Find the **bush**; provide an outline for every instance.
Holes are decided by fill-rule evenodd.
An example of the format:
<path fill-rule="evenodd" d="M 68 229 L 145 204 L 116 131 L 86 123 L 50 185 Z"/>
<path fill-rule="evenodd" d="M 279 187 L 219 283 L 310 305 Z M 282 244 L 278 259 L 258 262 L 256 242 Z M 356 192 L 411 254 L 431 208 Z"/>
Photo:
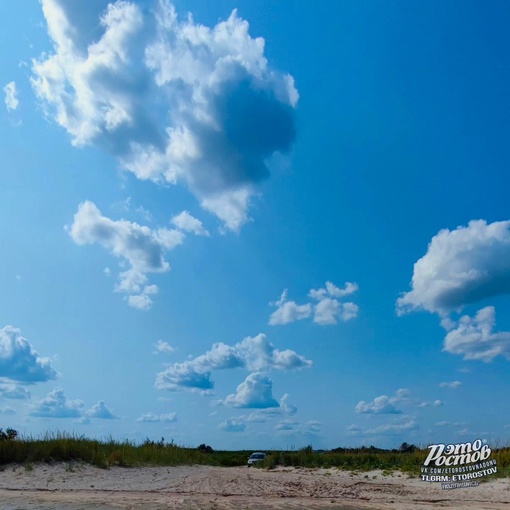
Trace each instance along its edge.
<path fill-rule="evenodd" d="M 18 436 L 18 432 L 11 428 L 7 428 L 4 432 L 4 430 L 0 428 L 0 441 L 4 441 L 13 440 Z"/>

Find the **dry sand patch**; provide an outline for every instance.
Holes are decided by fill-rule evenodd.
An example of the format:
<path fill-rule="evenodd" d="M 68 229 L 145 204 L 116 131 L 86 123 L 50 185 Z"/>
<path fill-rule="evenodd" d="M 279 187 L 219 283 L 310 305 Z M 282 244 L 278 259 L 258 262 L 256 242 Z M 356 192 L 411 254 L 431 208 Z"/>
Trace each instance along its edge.
<path fill-rule="evenodd" d="M 203 466 L 156 467 L 99 469 L 88 465 L 58 463 L 53 465 L 39 464 L 27 470 L 22 466 L 9 466 L 0 473 L 0 510 L 86 510 L 95 509 L 110 510 L 215 509 L 219 510 L 242 509 L 252 510 L 281 509 L 313 509 L 348 510 L 363 509 L 384 510 L 389 508 L 399 510 L 441 508 L 489 510 L 510 509 L 510 481 L 506 479 L 491 480 L 476 487 L 446 491 L 437 483 L 427 483 L 396 472 L 393 476 L 384 475 L 379 471 L 364 473 L 352 473 L 335 469 L 304 469 L 282 468 L 267 470 L 243 467 L 227 468 Z"/>

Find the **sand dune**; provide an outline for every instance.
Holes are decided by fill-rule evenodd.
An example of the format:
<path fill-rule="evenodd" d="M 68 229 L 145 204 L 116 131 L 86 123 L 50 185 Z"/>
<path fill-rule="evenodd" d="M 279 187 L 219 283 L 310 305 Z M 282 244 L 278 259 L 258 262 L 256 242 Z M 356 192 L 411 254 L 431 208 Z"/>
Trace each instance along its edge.
<path fill-rule="evenodd" d="M 279 509 L 329 509 L 333 510 L 376 509 L 421 509 L 440 508 L 494 510 L 510 508 L 510 481 L 506 479 L 488 481 L 477 487 L 442 491 L 440 484 L 424 482 L 396 472 L 393 476 L 383 476 L 381 472 L 351 473 L 334 469 L 302 469 L 280 468 L 270 471 L 246 467 L 226 468 L 199 466 L 124 468 L 117 467 L 106 470 L 76 463 L 69 465 L 60 463 L 52 465 L 40 464 L 28 469 L 22 466 L 7 466 L 0 474 L 0 510 L 21 510 L 25 509 L 52 510 L 128 509 L 133 510 L 188 509 L 214 509 L 219 510 L 242 509 L 252 510 Z"/>

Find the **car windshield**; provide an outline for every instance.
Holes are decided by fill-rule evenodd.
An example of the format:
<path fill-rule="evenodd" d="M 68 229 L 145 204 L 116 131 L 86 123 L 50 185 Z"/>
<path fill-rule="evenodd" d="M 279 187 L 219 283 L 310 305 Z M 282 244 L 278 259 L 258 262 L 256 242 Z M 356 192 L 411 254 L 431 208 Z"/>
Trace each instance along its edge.
<path fill-rule="evenodd" d="M 252 454 L 250 458 L 253 459 L 263 459 L 265 458 L 265 454 L 263 453 L 254 453 L 256 454 Z"/>

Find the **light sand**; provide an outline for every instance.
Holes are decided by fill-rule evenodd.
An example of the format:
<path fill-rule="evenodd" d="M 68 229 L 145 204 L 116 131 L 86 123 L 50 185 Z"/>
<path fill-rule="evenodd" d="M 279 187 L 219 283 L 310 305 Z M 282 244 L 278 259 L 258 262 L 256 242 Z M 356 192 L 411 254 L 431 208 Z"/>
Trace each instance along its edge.
<path fill-rule="evenodd" d="M 335 510 L 376 509 L 417 510 L 435 508 L 470 509 L 510 509 L 510 481 L 506 479 L 491 480 L 474 487 L 443 491 L 440 483 L 428 483 L 396 472 L 393 476 L 384 476 L 378 471 L 357 474 L 333 469 L 303 469 L 279 468 L 271 471 L 246 467 L 224 468 L 201 466 L 123 468 L 99 469 L 88 465 L 58 463 L 54 465 L 38 464 L 29 469 L 22 466 L 7 466 L 0 474 L 0 510 L 84 510 L 97 509 L 108 510 L 119 509 L 142 510 L 183 509 L 195 510 L 210 509 L 222 510 L 241 509 L 251 510 L 280 509 L 327 509 Z"/>

